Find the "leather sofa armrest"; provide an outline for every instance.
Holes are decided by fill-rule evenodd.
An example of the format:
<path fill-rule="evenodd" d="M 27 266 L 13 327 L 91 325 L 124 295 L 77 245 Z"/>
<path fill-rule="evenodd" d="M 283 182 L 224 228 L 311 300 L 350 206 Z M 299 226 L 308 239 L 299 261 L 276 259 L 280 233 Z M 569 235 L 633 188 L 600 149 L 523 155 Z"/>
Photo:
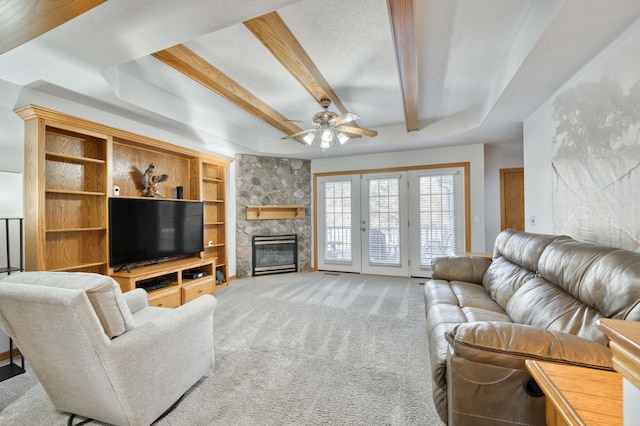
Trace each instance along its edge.
<path fill-rule="evenodd" d="M 483 277 L 491 262 L 486 259 L 473 257 L 455 257 L 446 257 L 436 258 L 432 266 L 432 279 L 438 279 L 450 281 L 461 281 L 479 284 L 482 284 Z"/>
<path fill-rule="evenodd" d="M 524 360 L 529 359 L 547 361 L 608 370 L 613 370 L 612 355 L 609 348 L 601 344 L 566 333 L 557 332 L 522 324 L 487 321 L 462 323 L 451 331 L 444 334 L 452 350 L 458 356 L 475 362 L 525 370 Z"/>

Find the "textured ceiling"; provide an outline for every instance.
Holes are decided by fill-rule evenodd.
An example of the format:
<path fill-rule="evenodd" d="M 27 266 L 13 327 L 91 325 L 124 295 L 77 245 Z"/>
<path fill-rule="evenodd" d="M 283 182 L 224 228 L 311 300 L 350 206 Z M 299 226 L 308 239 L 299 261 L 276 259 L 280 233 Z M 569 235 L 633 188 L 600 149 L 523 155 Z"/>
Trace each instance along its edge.
<path fill-rule="evenodd" d="M 192 0 L 187 3 L 176 0 L 110 0 L 73 19 L 0 55 L 0 80 L 47 92 L 188 136 L 203 150 L 231 156 L 237 152 L 309 158 L 475 143 L 488 143 L 521 148 L 522 122 L 572 76 L 640 17 L 640 3 L 636 0 L 515 0 L 414 0 L 419 131 L 408 132 L 387 0 L 271 0 Z M 348 111 L 361 115 L 358 126 L 379 131 L 375 138 L 361 137 L 323 153 L 318 146 L 305 147 L 294 140 L 280 140 L 286 134 L 151 55 L 181 43 L 285 118 L 307 121 L 321 109 L 318 103 L 256 37 L 243 22 L 275 11 Z"/>

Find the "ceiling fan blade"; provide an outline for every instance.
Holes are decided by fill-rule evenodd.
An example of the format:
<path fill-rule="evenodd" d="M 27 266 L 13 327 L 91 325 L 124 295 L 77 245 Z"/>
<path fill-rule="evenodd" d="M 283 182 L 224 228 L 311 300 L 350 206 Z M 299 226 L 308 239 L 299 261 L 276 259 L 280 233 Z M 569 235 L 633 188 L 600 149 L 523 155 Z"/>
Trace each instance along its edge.
<path fill-rule="evenodd" d="M 283 120 L 285 121 L 298 123 L 302 123 L 312 125 L 316 125 L 317 127 L 317 123 L 312 122 L 308 121 L 297 120 L 287 119 Z"/>
<path fill-rule="evenodd" d="M 351 122 L 359 119 L 361 117 L 360 116 L 354 113 L 348 112 L 347 113 L 328 121 L 333 125 L 337 126 L 343 123 Z"/>
<path fill-rule="evenodd" d="M 353 134 L 372 137 L 376 136 L 379 133 L 376 131 L 362 128 L 342 125 L 337 127 L 338 130 L 345 133 Z"/>
<path fill-rule="evenodd" d="M 311 129 L 307 129 L 290 135 L 280 138 L 283 140 L 291 138 L 297 138 L 301 136 L 305 135 L 316 130 L 315 128 Z"/>

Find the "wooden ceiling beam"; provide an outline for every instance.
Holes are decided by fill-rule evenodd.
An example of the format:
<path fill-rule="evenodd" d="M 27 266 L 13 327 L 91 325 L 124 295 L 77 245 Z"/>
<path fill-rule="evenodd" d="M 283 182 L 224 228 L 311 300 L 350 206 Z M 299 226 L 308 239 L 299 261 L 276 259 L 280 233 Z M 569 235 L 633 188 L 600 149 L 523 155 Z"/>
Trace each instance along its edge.
<path fill-rule="evenodd" d="M 63 0 L 0 1 L 0 55 L 43 34 L 106 1 L 107 0 L 85 0 L 81 1 Z"/>
<path fill-rule="evenodd" d="M 408 132 L 419 130 L 418 105 L 418 84 L 417 43 L 415 26 L 414 5 L 414 0 L 387 0 L 388 8 L 400 78 L 404 107 L 406 126 Z"/>
<path fill-rule="evenodd" d="M 342 114 L 348 113 L 347 109 L 303 48 L 276 11 L 244 22 L 244 24 L 254 35 L 309 93 L 318 103 L 323 98 L 328 98 Z"/>
<path fill-rule="evenodd" d="M 226 75 L 184 45 L 178 45 L 152 54 L 154 57 L 182 73 L 258 118 L 287 135 L 302 131 L 302 129 L 290 122 L 285 117 Z"/>

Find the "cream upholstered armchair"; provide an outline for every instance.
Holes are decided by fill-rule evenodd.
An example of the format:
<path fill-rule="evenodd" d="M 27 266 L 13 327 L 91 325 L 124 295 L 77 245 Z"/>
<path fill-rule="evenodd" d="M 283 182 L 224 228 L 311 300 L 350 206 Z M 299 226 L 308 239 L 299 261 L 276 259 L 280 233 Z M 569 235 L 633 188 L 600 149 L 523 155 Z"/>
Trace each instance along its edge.
<path fill-rule="evenodd" d="M 123 294 L 115 281 L 109 277 L 97 274 L 56 272 L 25 272 L 8 276 L 0 282 L 0 326 L 14 340 L 57 410 L 117 425 L 149 425 L 180 399 L 182 395 L 210 370 L 213 364 L 213 314 L 217 299 L 210 295 L 202 296 L 175 309 L 148 307 L 146 291 L 138 289 Z"/>

